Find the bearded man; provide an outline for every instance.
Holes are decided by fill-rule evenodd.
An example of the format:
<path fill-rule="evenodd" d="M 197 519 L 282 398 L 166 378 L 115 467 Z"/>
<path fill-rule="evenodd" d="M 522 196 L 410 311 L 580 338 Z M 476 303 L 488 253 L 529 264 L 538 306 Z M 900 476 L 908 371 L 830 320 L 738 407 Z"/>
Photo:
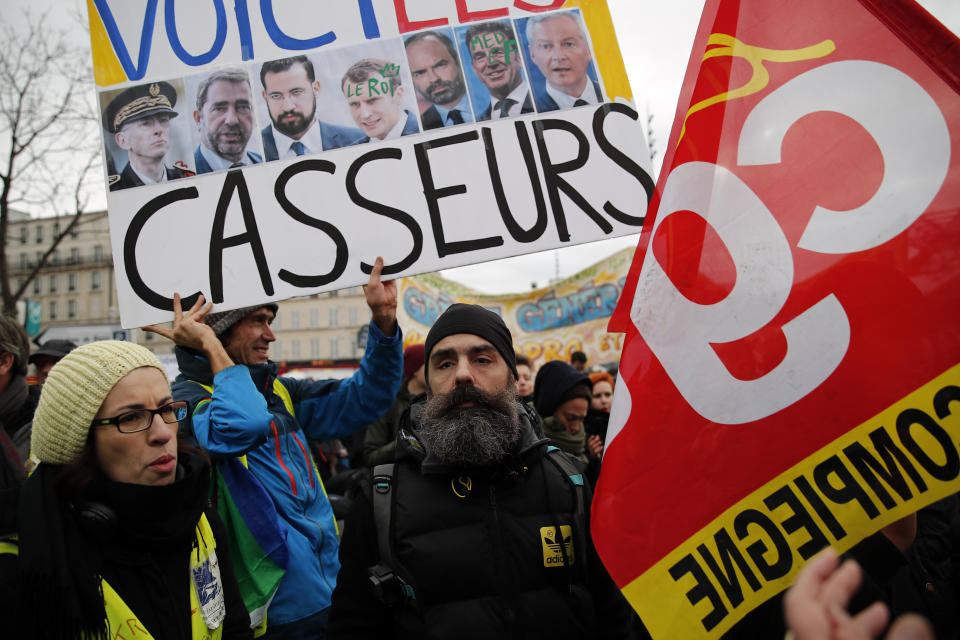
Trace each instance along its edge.
<path fill-rule="evenodd" d="M 375 467 L 370 495 L 359 497 L 345 525 L 341 549 L 341 570 L 333 597 L 328 638 L 549 638 L 553 640 L 592 638 L 631 638 L 631 611 L 597 557 L 588 532 L 590 493 L 571 458 L 546 443 L 537 415 L 515 397 L 516 363 L 511 334 L 499 316 L 477 305 L 454 304 L 440 316 L 428 334 L 425 345 L 427 395 L 413 402 L 399 432 L 395 463 Z"/>

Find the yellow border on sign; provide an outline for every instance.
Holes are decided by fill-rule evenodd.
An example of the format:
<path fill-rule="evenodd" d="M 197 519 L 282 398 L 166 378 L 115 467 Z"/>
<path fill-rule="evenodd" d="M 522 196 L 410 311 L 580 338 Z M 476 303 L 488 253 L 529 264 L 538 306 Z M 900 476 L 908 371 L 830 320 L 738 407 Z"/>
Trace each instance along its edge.
<path fill-rule="evenodd" d="M 608 96 L 613 100 L 622 98 L 633 101 L 633 96 L 606 0 L 567 0 L 563 8 L 580 8 L 590 34 L 594 50 L 595 61 Z"/>
<path fill-rule="evenodd" d="M 896 429 L 898 416 L 906 410 L 922 411 L 939 425 L 949 437 L 949 444 L 956 450 L 960 434 L 960 389 L 951 392 L 956 394 L 951 414 L 939 419 L 933 408 L 935 395 L 946 387 L 960 387 L 960 365 L 955 366 L 888 408 L 832 442 L 738 502 L 622 589 L 624 593 L 654 638 L 718 638 L 755 607 L 789 586 L 804 563 L 816 551 L 811 543 L 818 530 L 832 547 L 843 553 L 861 539 L 923 507 L 960 490 L 960 474 L 946 482 L 933 477 L 908 453 L 904 454 L 927 486 L 925 492 L 917 489 L 908 472 L 901 472 L 913 496 L 905 500 L 881 478 L 877 479 L 896 504 L 891 508 L 885 508 L 880 497 L 846 456 L 845 449 L 858 442 L 871 456 L 878 453 L 869 436 L 882 427 L 901 451 L 907 451 Z M 828 500 L 812 478 L 815 467 L 837 456 L 880 514 L 870 519 L 856 498 L 842 504 Z M 774 563 L 781 558 L 769 532 L 755 523 L 748 527 L 742 539 L 736 532 L 735 520 L 745 512 L 768 518 L 778 529 L 790 550 L 790 570 L 780 577 L 765 581 L 757 561 L 746 550 L 747 546 L 762 554 L 763 563 Z M 825 519 L 797 483 L 804 478 L 846 534 L 837 540 Z M 940 450 L 929 458 L 933 464 L 946 464 L 945 448 L 921 428 L 910 431 L 921 450 Z M 733 603 L 703 554 L 709 555 L 721 572 L 739 582 L 742 601 Z M 780 500 L 770 509 L 763 500 L 787 486 L 805 512 L 801 518 L 791 520 L 798 511 Z M 742 566 L 727 556 L 727 567 L 720 563 L 719 538 L 732 541 L 746 564 Z M 832 490 L 844 489 L 839 476 L 833 476 Z M 742 568 L 751 570 L 757 589 L 753 589 Z M 800 557 L 801 547 L 807 558 Z"/>
<path fill-rule="evenodd" d="M 87 0 L 87 7 L 90 25 L 90 36 L 95 82 L 100 87 L 110 86 L 127 81 L 127 77 L 111 45 L 108 34 L 93 0 Z"/>

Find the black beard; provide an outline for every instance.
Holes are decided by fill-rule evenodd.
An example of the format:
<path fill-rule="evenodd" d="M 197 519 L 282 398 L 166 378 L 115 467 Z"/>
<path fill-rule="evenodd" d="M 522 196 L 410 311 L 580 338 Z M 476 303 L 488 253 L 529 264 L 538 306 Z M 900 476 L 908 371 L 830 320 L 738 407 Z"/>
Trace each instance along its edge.
<path fill-rule="evenodd" d="M 457 387 L 450 393 L 429 397 L 422 412 L 419 433 L 430 452 L 444 463 L 466 466 L 484 466 L 504 459 L 518 440 L 520 429 L 515 393 L 512 384 L 503 390 L 489 393 L 472 386 Z M 474 402 L 473 406 L 459 407 L 464 402 Z"/>
<path fill-rule="evenodd" d="M 284 112 L 280 114 L 277 119 L 273 121 L 274 128 L 285 135 L 292 137 L 306 131 L 312 124 L 316 114 L 316 102 L 314 102 L 313 108 L 310 114 L 307 118 L 303 118 L 291 124 L 283 123 L 283 117 L 291 112 Z"/>
<path fill-rule="evenodd" d="M 455 81 L 449 81 L 437 80 L 427 88 L 425 95 L 427 99 L 435 104 L 443 105 L 458 102 L 463 96 L 465 92 L 465 84 L 461 75 Z"/>

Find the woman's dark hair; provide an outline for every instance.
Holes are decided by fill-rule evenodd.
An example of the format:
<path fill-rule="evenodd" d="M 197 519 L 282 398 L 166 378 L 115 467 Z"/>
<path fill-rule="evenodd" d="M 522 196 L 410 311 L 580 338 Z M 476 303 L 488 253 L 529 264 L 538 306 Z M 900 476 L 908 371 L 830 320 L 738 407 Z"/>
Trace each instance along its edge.
<path fill-rule="evenodd" d="M 517 366 L 523 365 L 527 366 L 531 371 L 533 369 L 532 364 L 530 359 L 524 355 L 518 353 L 516 356 L 516 362 Z"/>

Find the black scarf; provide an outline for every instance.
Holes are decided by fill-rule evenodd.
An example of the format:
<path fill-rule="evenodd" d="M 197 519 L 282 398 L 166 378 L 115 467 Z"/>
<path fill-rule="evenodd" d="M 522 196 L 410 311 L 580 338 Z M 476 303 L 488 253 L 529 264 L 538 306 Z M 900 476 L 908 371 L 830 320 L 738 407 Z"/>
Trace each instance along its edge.
<path fill-rule="evenodd" d="M 56 477 L 63 467 L 42 463 L 24 485 L 19 508 L 20 576 L 20 616 L 14 627 L 22 637 L 74 638 L 78 637 L 107 638 L 108 634 L 100 575 L 101 545 L 119 545 L 148 550 L 176 539 L 191 537 L 206 502 L 209 474 L 205 460 L 196 456 L 182 459 L 177 481 L 165 486 L 134 485 L 101 479 L 93 482 L 84 493 L 85 501 L 107 505 L 117 515 L 111 536 L 89 532 L 78 524 L 79 513 L 88 505 L 79 502 L 70 506 L 58 490 Z"/>
<path fill-rule="evenodd" d="M 22 421 L 12 419 L 20 410 L 28 398 L 29 392 L 27 383 L 25 377 L 19 375 L 15 375 L 0 395 L 0 422 L 10 435 L 12 436 L 14 432 L 22 426 Z"/>

